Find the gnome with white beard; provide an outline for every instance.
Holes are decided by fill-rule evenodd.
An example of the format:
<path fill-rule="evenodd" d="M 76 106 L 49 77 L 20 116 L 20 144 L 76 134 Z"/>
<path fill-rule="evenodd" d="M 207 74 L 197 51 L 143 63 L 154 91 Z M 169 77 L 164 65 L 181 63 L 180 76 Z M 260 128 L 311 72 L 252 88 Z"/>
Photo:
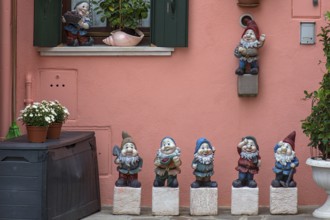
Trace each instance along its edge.
<path fill-rule="evenodd" d="M 191 185 L 191 188 L 208 187 L 217 187 L 217 182 L 213 181 L 211 181 L 211 177 L 214 173 L 214 154 L 215 150 L 214 148 L 209 141 L 205 138 L 201 138 L 197 140 L 194 154 L 194 158 L 192 162 L 192 167 L 194 170 L 193 174 L 195 175 L 196 179 Z"/>
<path fill-rule="evenodd" d="M 274 148 L 275 158 L 275 165 L 273 168 L 273 170 L 276 175 L 275 180 L 272 181 L 271 185 L 274 187 L 296 187 L 296 183 L 293 178 L 293 177 L 296 172 L 296 168 L 299 164 L 299 161 L 295 154 L 294 150 L 295 148 L 295 140 L 296 132 L 294 131 L 287 136 L 284 140 L 277 143 Z"/>
<path fill-rule="evenodd" d="M 142 158 L 139 155 L 135 143 L 132 138 L 127 132 L 123 131 L 122 136 L 123 139 L 121 144 L 121 148 L 114 146 L 113 151 L 113 155 L 117 157 L 114 162 L 118 165 L 117 169 L 119 173 L 119 177 L 115 184 L 118 187 L 127 187 L 125 186 L 137 188 L 141 187 L 141 183 L 138 180 L 138 172 L 141 171 L 142 166 L 143 162 Z"/>
<path fill-rule="evenodd" d="M 253 188 L 257 187 L 257 183 L 254 179 L 254 175 L 258 173 L 260 165 L 261 165 L 261 158 L 259 154 L 259 147 L 257 143 L 256 138 L 252 136 L 247 136 L 241 139 L 243 140 L 238 144 L 237 149 L 238 153 L 240 157 L 238 161 L 238 165 L 235 169 L 239 172 L 238 179 L 234 180 L 232 184 L 232 186 L 236 188 L 248 186 L 247 187 Z"/>
<path fill-rule="evenodd" d="M 170 137 L 166 137 L 162 139 L 160 147 L 157 152 L 157 153 L 156 157 L 154 161 L 154 165 L 156 166 L 155 171 L 156 177 L 153 184 L 154 187 L 160 187 L 164 186 L 166 181 L 167 181 L 167 186 L 170 187 L 175 188 L 179 186 L 179 184 L 177 178 L 177 174 L 181 173 L 180 167 L 182 162 L 181 161 L 180 156 L 181 152 L 179 147 L 177 147 L 175 141 Z"/>

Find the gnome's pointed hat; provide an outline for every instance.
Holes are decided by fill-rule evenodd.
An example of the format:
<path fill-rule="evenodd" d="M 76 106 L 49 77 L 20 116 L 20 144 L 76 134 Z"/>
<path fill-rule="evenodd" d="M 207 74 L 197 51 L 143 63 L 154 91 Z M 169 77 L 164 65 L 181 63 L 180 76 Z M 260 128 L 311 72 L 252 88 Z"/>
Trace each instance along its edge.
<path fill-rule="evenodd" d="M 296 132 L 294 131 L 290 133 L 290 134 L 282 141 L 291 145 L 293 151 L 295 148 L 295 142 Z"/>
<path fill-rule="evenodd" d="M 127 143 L 133 143 L 135 146 L 136 148 L 136 145 L 133 139 L 126 131 L 122 131 L 122 137 L 123 139 L 121 144 L 121 148 Z"/>
<path fill-rule="evenodd" d="M 258 41 L 260 37 L 259 30 L 259 29 L 255 21 L 253 20 L 247 19 L 246 21 L 245 19 L 246 27 L 242 35 L 243 38 L 243 36 L 246 32 L 246 31 L 250 29 L 253 30 Z"/>
<path fill-rule="evenodd" d="M 207 143 L 212 150 L 213 151 L 215 150 L 213 146 L 211 145 L 210 141 L 209 141 L 205 138 L 200 138 L 196 141 L 196 145 L 194 153 L 195 155 L 203 143 Z"/>

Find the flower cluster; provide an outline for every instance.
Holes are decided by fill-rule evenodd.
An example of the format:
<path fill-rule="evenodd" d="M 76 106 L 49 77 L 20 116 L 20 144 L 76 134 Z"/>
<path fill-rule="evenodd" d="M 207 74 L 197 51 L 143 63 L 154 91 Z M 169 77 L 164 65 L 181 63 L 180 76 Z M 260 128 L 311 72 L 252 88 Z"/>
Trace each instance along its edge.
<path fill-rule="evenodd" d="M 22 123 L 29 126 L 47 126 L 52 123 L 55 122 L 63 122 L 68 118 L 69 114 L 68 110 L 57 101 L 47 101 L 43 100 L 42 102 L 35 102 L 32 104 L 27 105 L 24 109 L 20 111 L 20 115 L 17 120 L 24 122 Z"/>
<path fill-rule="evenodd" d="M 70 114 L 67 108 L 61 104 L 58 100 L 54 100 L 56 101 L 49 101 L 47 102 L 47 106 L 51 111 L 55 118 L 54 122 L 57 123 L 61 123 L 65 121 L 69 116 Z"/>

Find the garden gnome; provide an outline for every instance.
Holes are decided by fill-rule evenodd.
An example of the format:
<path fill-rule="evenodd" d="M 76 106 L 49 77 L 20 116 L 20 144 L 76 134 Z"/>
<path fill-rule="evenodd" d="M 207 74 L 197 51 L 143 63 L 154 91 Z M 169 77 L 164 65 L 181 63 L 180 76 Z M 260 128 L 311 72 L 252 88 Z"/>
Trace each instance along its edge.
<path fill-rule="evenodd" d="M 89 29 L 91 25 L 91 22 L 89 16 L 88 18 L 89 13 L 89 9 L 90 7 L 88 2 L 86 1 L 80 1 L 75 5 L 74 10 L 66 12 L 63 16 L 62 21 L 67 24 L 64 27 L 65 32 L 67 37 L 67 45 L 70 46 L 89 46 L 93 45 L 94 40 L 90 37 L 87 37 L 87 29 Z"/>
<path fill-rule="evenodd" d="M 276 175 L 275 180 L 272 181 L 271 185 L 274 187 L 296 187 L 296 183 L 293 178 L 293 174 L 294 175 L 296 171 L 296 167 L 299 165 L 299 161 L 295 154 L 294 150 L 295 148 L 295 140 L 296 132 L 294 131 L 287 136 L 284 140 L 277 143 L 274 148 L 275 158 L 275 165 L 273 168 L 273 170 Z"/>
<path fill-rule="evenodd" d="M 238 179 L 233 181 L 232 186 L 235 187 L 242 187 L 246 186 L 252 188 L 258 187 L 257 186 L 257 182 L 253 179 L 254 175 L 258 173 L 260 165 L 261 165 L 261 158 L 259 154 L 259 147 L 255 138 L 255 137 L 251 136 L 247 136 L 241 139 L 243 140 L 238 144 L 237 149 L 240 156 L 239 160 L 238 161 L 238 165 L 235 169 L 239 172 Z"/>
<path fill-rule="evenodd" d="M 113 151 L 113 155 L 117 157 L 115 160 L 115 164 L 117 164 L 117 170 L 119 173 L 119 177 L 115 184 L 118 187 L 123 187 L 127 186 L 137 188 L 141 187 L 141 183 L 138 180 L 138 172 L 141 170 L 143 162 L 142 158 L 138 154 L 138 152 L 135 143 L 132 138 L 127 132 L 123 131 L 122 134 L 122 138 L 123 138 L 120 149 L 118 146 L 114 146 Z"/>
<path fill-rule="evenodd" d="M 214 160 L 214 154 L 215 150 L 214 148 L 208 140 L 204 138 L 201 138 L 197 140 L 195 149 L 194 154 L 194 158 L 192 162 L 192 167 L 194 170 L 193 174 L 195 175 L 196 179 L 191 185 L 191 188 L 208 187 L 217 187 L 217 182 L 213 181 L 211 181 L 211 177 L 214 173 L 213 167 L 214 168 L 213 162 Z"/>
<path fill-rule="evenodd" d="M 259 34 L 259 30 L 257 25 L 255 21 L 250 18 L 244 18 L 242 23 L 247 25 L 242 35 L 239 45 L 235 49 L 234 54 L 239 60 L 239 66 L 236 70 L 236 75 L 251 74 L 255 75 L 259 73 L 258 59 L 258 49 L 263 46 L 265 39 L 265 34 Z"/>
<path fill-rule="evenodd" d="M 172 187 L 178 187 L 178 183 L 177 176 L 181 171 L 179 167 L 180 167 L 181 163 L 180 156 L 180 148 L 176 146 L 176 144 L 174 140 L 170 137 L 166 137 L 162 139 L 161 144 L 154 161 L 156 177 L 153 184 L 154 187 L 161 187 L 165 185 L 165 181 L 167 180 L 167 186 Z"/>

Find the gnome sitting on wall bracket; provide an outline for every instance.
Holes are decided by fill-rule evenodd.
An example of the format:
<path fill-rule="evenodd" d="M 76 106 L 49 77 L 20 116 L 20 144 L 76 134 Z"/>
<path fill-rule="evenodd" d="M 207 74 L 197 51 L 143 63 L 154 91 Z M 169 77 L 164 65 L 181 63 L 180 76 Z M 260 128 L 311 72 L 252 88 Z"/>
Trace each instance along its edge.
<path fill-rule="evenodd" d="M 122 136 L 123 139 L 121 144 L 121 148 L 114 146 L 113 151 L 113 155 L 117 157 L 115 160 L 115 164 L 118 164 L 117 169 L 119 173 L 119 177 L 115 184 L 118 187 L 127 187 L 125 186 L 137 188 L 141 187 L 141 183 L 138 180 L 138 172 L 141 170 L 143 162 L 142 158 L 138 154 L 138 150 L 137 152 L 136 146 L 132 138 L 127 132 L 123 131 Z"/>
<path fill-rule="evenodd" d="M 192 167 L 194 170 L 193 174 L 195 175 L 196 179 L 191 185 L 191 188 L 208 187 L 217 187 L 217 182 L 213 181 L 211 181 L 211 177 L 214 173 L 214 169 L 213 171 L 214 165 L 213 163 L 214 159 L 214 154 L 215 150 L 214 148 L 209 141 L 205 138 L 201 138 L 197 140 L 194 154 L 194 158 L 192 162 Z"/>
<path fill-rule="evenodd" d="M 259 154 L 259 147 L 255 138 L 255 137 L 251 136 L 247 136 L 241 139 L 243 140 L 238 144 L 237 149 L 238 153 L 240 157 L 238 161 L 238 165 L 235 169 L 239 172 L 238 179 L 234 180 L 232 184 L 233 187 L 237 188 L 246 186 L 252 188 L 256 188 L 257 184 L 255 180 L 254 179 L 254 175 L 258 173 L 260 165 L 261 165 L 261 158 Z"/>
<path fill-rule="evenodd" d="M 296 132 L 294 131 L 287 136 L 284 140 L 277 143 L 274 148 L 275 158 L 275 165 L 273 168 L 274 173 L 276 174 L 276 178 L 272 181 L 271 185 L 274 187 L 296 187 L 296 183 L 293 178 L 293 174 L 294 175 L 296 171 L 296 167 L 299 165 L 299 161 L 295 154 L 294 150 L 295 148 L 295 140 Z"/>
<path fill-rule="evenodd" d="M 258 49 L 263 46 L 266 38 L 265 34 L 259 35 L 259 30 L 257 25 L 255 21 L 251 19 L 252 18 L 247 16 L 242 19 L 242 24 L 247 25 L 241 37 L 240 44 L 234 49 L 234 54 L 239 60 L 239 66 L 235 72 L 238 75 L 249 74 L 256 75 L 259 73 L 258 58 Z"/>
<path fill-rule="evenodd" d="M 177 147 L 175 141 L 170 137 L 166 137 L 162 139 L 161 144 L 154 161 L 154 165 L 156 166 L 155 171 L 156 176 L 153 185 L 155 187 L 161 187 L 165 185 L 165 181 L 167 181 L 167 186 L 170 187 L 175 188 L 179 186 L 178 179 L 177 181 L 177 176 L 181 171 L 179 167 L 181 166 L 180 154 L 181 152 L 179 147 Z"/>

